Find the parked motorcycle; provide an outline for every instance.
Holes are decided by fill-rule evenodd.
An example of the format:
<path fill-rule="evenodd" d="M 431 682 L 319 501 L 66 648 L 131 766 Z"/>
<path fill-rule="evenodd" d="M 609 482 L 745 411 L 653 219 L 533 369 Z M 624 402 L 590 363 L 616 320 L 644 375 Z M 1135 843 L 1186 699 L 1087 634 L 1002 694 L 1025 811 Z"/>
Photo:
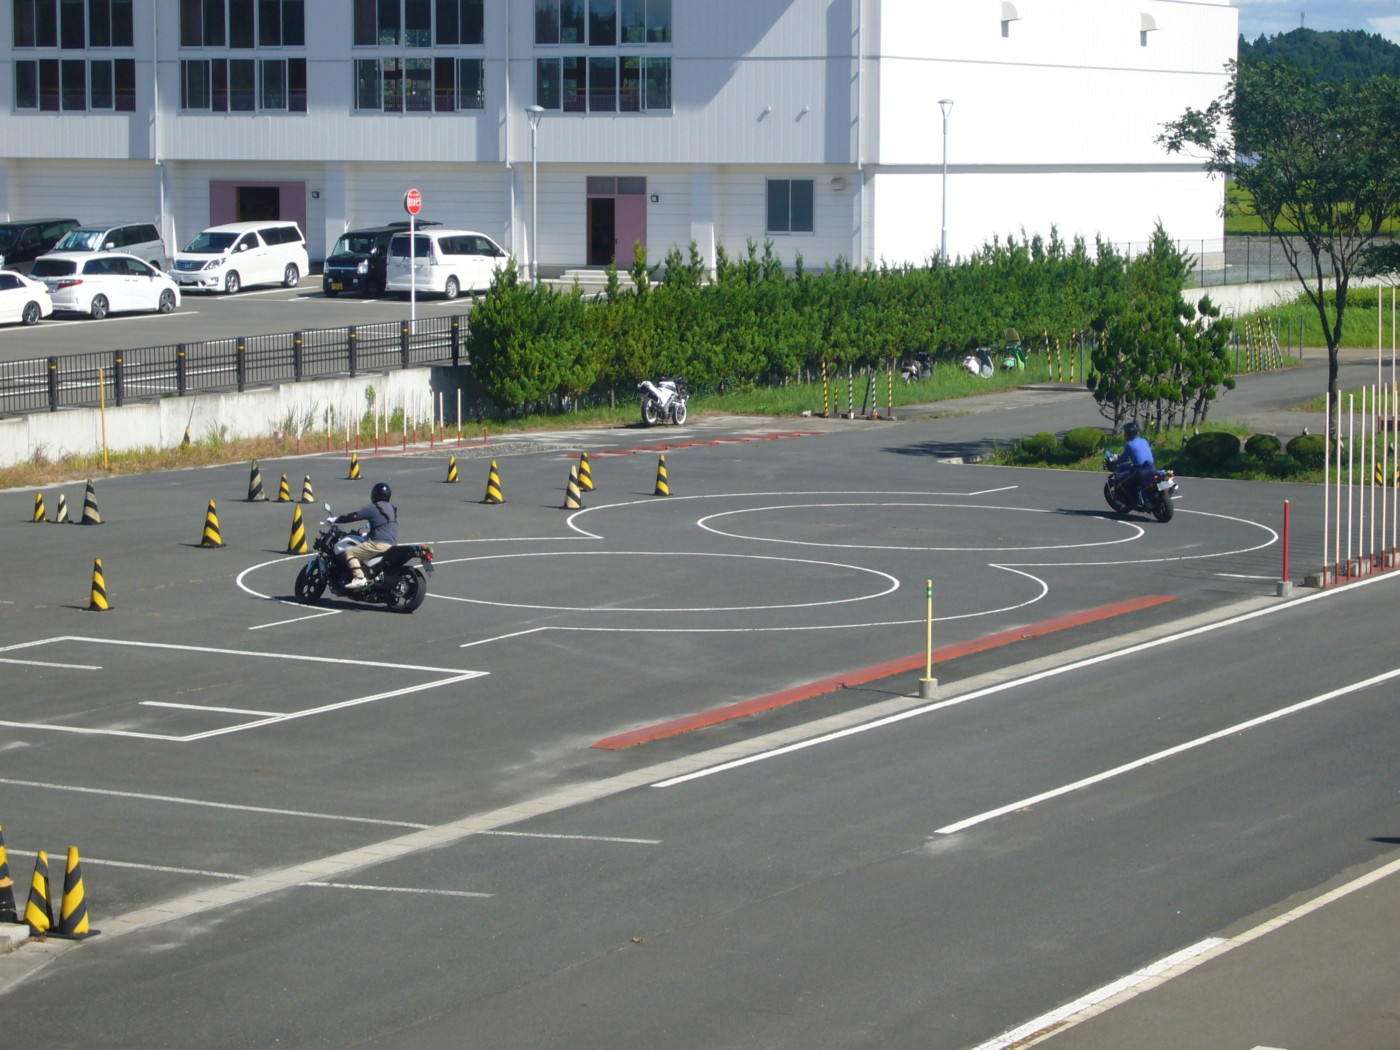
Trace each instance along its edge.
<path fill-rule="evenodd" d="M 678 425 L 686 423 L 687 415 L 688 387 L 683 379 L 662 379 L 655 383 L 645 380 L 638 384 L 642 423 L 649 427 L 666 420 Z"/>
<path fill-rule="evenodd" d="M 421 544 L 396 545 L 383 554 L 361 564 L 368 582 L 365 588 L 347 591 L 345 586 L 353 576 L 344 563 L 344 551 L 365 541 L 366 533 L 346 530 L 328 520 L 313 543 L 314 555 L 298 574 L 294 585 L 297 600 L 308 604 L 316 602 L 328 588 L 334 596 L 370 603 L 382 604 L 394 612 L 411 613 L 421 605 L 427 596 L 426 574 L 434 572 L 432 547 Z M 416 559 L 421 563 L 422 568 L 409 564 Z M 333 514 L 328 502 L 325 506 L 328 515 Z"/>
<path fill-rule="evenodd" d="M 1171 520 L 1174 510 L 1172 500 L 1179 498 L 1179 486 L 1171 470 L 1155 470 L 1152 479 L 1134 493 L 1129 490 L 1136 469 L 1129 466 L 1119 470 L 1119 457 L 1110 452 L 1105 452 L 1104 464 L 1109 473 L 1104 488 L 1104 496 L 1110 507 L 1119 514 L 1135 510 L 1151 513 L 1158 522 L 1165 523 Z"/>
<path fill-rule="evenodd" d="M 980 346 L 964 357 L 961 362 L 961 367 L 970 374 L 984 379 L 989 378 L 995 373 L 996 369 L 993 361 L 992 352 L 988 347 Z"/>

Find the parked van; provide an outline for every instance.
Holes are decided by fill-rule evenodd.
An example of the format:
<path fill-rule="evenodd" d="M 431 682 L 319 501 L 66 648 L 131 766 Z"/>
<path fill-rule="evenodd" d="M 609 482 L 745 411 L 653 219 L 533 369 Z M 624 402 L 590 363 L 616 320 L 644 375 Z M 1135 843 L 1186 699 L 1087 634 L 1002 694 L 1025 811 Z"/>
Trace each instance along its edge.
<path fill-rule="evenodd" d="M 53 248 L 53 252 L 89 252 L 116 251 L 135 256 L 163 271 L 168 267 L 164 243 L 155 225 L 151 223 L 113 223 L 85 225 L 68 231 Z"/>
<path fill-rule="evenodd" d="M 232 223 L 208 228 L 196 236 L 174 258 L 171 274 L 180 286 L 233 294 L 245 286 L 280 283 L 288 288 L 295 287 L 310 267 L 305 239 L 297 223 L 280 221 Z"/>
<path fill-rule="evenodd" d="M 381 226 L 347 231 L 338 238 L 325 260 L 323 275 L 323 292 L 328 297 L 334 297 L 343 292 L 380 296 L 384 294 L 387 278 L 387 262 L 391 238 L 396 234 L 406 233 L 410 225 L 408 221 L 397 221 Z M 416 223 L 418 229 L 442 224 L 417 218 Z"/>
<path fill-rule="evenodd" d="M 391 240 L 386 289 L 391 294 L 408 295 L 415 287 L 418 294 L 440 294 L 452 300 L 463 291 L 483 291 L 489 289 L 496 271 L 505 264 L 507 253 L 485 234 L 465 230 L 433 229 L 411 235 L 405 233 L 395 234 Z M 412 239 L 414 271 L 410 274 L 410 243 Z"/>

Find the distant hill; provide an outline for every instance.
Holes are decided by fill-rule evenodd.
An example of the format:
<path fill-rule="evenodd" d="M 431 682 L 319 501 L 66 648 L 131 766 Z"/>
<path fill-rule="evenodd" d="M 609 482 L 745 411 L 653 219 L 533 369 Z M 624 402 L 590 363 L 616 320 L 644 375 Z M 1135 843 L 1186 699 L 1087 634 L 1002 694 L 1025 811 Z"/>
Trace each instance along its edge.
<path fill-rule="evenodd" d="M 1312 70 L 1320 80 L 1366 80 L 1380 73 L 1400 77 L 1400 46 L 1379 35 L 1356 30 L 1338 31 L 1317 31 L 1300 28 L 1289 32 L 1272 36 L 1262 35 L 1251 43 L 1241 36 L 1238 47 L 1240 64 L 1270 60 L 1283 61 Z"/>

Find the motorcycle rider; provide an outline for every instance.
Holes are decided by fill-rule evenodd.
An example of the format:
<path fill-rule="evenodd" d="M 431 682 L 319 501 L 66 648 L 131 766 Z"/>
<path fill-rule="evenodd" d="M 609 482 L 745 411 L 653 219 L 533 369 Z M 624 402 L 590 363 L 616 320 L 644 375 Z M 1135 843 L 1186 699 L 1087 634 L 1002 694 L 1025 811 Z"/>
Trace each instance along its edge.
<path fill-rule="evenodd" d="M 358 590 L 367 586 L 361 562 L 383 554 L 398 543 L 398 508 L 390 502 L 392 494 L 389 484 L 377 481 L 372 487 L 369 504 L 354 512 L 350 512 L 326 519 L 327 524 L 339 524 L 362 520 L 369 522 L 368 539 L 345 551 L 345 564 L 352 574 L 352 578 L 346 585 L 345 590 Z"/>
<path fill-rule="evenodd" d="M 1124 452 L 1115 459 L 1115 470 L 1123 479 L 1123 492 L 1139 505 L 1142 501 L 1142 491 L 1155 475 L 1155 462 L 1153 452 L 1147 440 L 1141 436 L 1138 424 L 1130 420 L 1121 427 L 1125 440 Z"/>

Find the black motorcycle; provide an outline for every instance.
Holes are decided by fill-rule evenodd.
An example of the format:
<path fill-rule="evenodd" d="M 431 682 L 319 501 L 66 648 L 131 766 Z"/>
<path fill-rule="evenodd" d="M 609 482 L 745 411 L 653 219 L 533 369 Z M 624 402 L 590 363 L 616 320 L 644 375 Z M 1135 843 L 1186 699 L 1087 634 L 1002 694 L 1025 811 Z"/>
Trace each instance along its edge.
<path fill-rule="evenodd" d="M 392 612 L 411 613 L 421 605 L 427 596 L 427 575 L 433 572 L 431 547 L 421 544 L 396 545 L 383 554 L 361 563 L 368 584 L 361 589 L 347 590 L 346 585 L 353 576 L 344 563 L 344 552 L 365 541 L 365 533 L 345 530 L 327 521 L 313 543 L 314 555 L 298 574 L 295 585 L 295 595 L 299 601 L 309 604 L 317 602 L 328 587 L 333 595 L 358 601 L 385 605 Z M 421 563 L 422 568 L 409 564 L 416 559 Z M 331 514 L 330 504 L 324 507 Z"/>
<path fill-rule="evenodd" d="M 1111 508 L 1120 514 L 1135 510 L 1151 513 L 1158 522 L 1165 523 L 1171 520 L 1174 510 L 1172 500 L 1178 498 L 1179 486 L 1171 470 L 1155 470 L 1150 480 L 1133 492 L 1129 488 L 1135 473 L 1134 469 L 1118 470 L 1118 456 L 1105 451 L 1104 464 L 1109 473 L 1104 488 L 1104 497 Z"/>

